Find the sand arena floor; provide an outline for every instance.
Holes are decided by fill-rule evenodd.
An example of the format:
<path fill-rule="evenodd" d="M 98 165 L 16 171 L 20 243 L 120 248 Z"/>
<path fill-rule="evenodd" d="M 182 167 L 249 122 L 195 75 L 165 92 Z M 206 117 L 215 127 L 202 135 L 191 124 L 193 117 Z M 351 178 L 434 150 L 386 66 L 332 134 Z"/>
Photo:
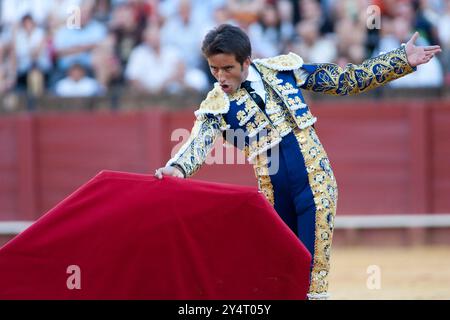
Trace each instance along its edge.
<path fill-rule="evenodd" d="M 450 299 L 450 246 L 422 247 L 343 247 L 335 246 L 332 251 L 330 276 L 329 278 L 331 299 L 433 299 Z"/>

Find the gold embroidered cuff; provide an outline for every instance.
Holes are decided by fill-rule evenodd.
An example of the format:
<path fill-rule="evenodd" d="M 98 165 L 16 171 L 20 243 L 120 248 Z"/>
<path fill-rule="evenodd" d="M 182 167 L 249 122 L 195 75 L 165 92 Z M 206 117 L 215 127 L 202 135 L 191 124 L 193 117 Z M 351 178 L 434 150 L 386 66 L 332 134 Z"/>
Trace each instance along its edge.
<path fill-rule="evenodd" d="M 205 161 L 207 156 L 213 147 L 215 142 L 221 131 L 221 127 L 220 119 L 216 117 L 209 117 L 201 121 L 197 120 L 195 123 L 188 140 L 181 148 L 174 157 L 167 162 L 166 166 L 174 165 L 179 167 L 184 171 L 185 177 L 189 177 L 198 171 Z"/>

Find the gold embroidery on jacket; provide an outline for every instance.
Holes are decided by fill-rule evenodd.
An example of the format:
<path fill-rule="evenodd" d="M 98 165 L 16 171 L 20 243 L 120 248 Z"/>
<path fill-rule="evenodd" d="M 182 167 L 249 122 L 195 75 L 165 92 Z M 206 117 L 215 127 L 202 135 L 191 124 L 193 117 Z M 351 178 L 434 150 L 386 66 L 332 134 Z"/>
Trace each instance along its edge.
<path fill-rule="evenodd" d="M 220 128 L 223 125 L 218 117 L 207 117 L 203 120 L 196 120 L 192 129 L 188 141 L 185 143 L 174 157 L 168 161 L 167 165 L 176 164 L 180 166 L 184 171 L 187 177 L 189 177 L 199 170 L 199 169 L 205 161 L 208 154 L 213 147 L 215 142 L 221 131 Z"/>
<path fill-rule="evenodd" d="M 314 64 L 318 68 L 307 77 L 305 84 L 303 86 L 304 89 L 335 95 L 349 95 L 362 92 L 384 85 L 393 80 L 415 71 L 408 63 L 404 46 L 385 54 L 366 60 L 361 65 L 348 64 L 344 70 L 337 65 L 332 63 Z M 294 72 L 299 82 L 299 72 Z"/>
<path fill-rule="evenodd" d="M 220 85 L 216 83 L 214 87 L 207 95 L 206 99 L 204 99 L 200 105 L 199 109 L 195 113 L 195 115 L 198 116 L 202 114 L 209 114 L 214 115 L 227 113 L 229 110 L 229 100 L 225 92 L 221 89 Z"/>
<path fill-rule="evenodd" d="M 270 97 L 275 100 L 277 104 L 287 106 L 289 117 L 284 112 L 284 117 L 293 120 L 296 126 L 302 129 L 313 125 L 318 119 L 312 115 L 309 109 L 301 115 L 297 115 L 296 110 L 301 109 L 306 109 L 307 105 L 303 102 L 299 96 L 292 96 L 290 95 L 297 93 L 292 90 L 296 90 L 291 83 L 277 83 L 272 79 L 277 79 L 276 77 L 277 71 L 259 65 L 259 69 L 264 79 L 266 79 L 269 84 L 270 85 L 265 87 L 268 92 L 275 91 Z M 282 136 L 288 133 L 286 126 L 282 125 L 284 127 Z"/>

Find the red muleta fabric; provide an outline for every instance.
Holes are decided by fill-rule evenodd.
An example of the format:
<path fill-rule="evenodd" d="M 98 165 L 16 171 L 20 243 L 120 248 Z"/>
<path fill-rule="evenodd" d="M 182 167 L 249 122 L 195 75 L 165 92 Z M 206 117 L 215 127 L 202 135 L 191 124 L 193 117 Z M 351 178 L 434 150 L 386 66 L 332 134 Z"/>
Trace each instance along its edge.
<path fill-rule="evenodd" d="M 0 249 L 0 299 L 206 299 L 304 299 L 307 293 L 311 256 L 303 245 L 282 221 L 273 208 L 256 188 L 166 177 L 160 181 L 152 176 L 108 171 L 102 171 Z M 79 273 L 69 268 L 73 265 L 79 267 Z M 72 288 L 76 282 L 80 288 Z"/>

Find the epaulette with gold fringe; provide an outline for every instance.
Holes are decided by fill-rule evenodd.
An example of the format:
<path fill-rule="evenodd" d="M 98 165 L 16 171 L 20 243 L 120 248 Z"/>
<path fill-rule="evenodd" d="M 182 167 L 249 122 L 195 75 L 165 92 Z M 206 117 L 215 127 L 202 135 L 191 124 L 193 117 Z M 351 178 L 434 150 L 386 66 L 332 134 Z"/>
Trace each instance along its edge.
<path fill-rule="evenodd" d="M 230 103 L 229 99 L 224 91 L 223 91 L 218 83 L 216 83 L 213 89 L 208 93 L 206 98 L 200 105 L 199 110 L 195 111 L 195 115 L 198 119 L 203 115 L 208 114 L 213 115 L 226 114 L 229 110 Z"/>
<path fill-rule="evenodd" d="M 303 59 L 295 53 L 290 52 L 289 54 L 281 55 L 269 58 L 259 59 L 254 60 L 254 63 L 259 64 L 271 69 L 279 71 L 286 71 L 295 70 L 303 66 Z"/>

